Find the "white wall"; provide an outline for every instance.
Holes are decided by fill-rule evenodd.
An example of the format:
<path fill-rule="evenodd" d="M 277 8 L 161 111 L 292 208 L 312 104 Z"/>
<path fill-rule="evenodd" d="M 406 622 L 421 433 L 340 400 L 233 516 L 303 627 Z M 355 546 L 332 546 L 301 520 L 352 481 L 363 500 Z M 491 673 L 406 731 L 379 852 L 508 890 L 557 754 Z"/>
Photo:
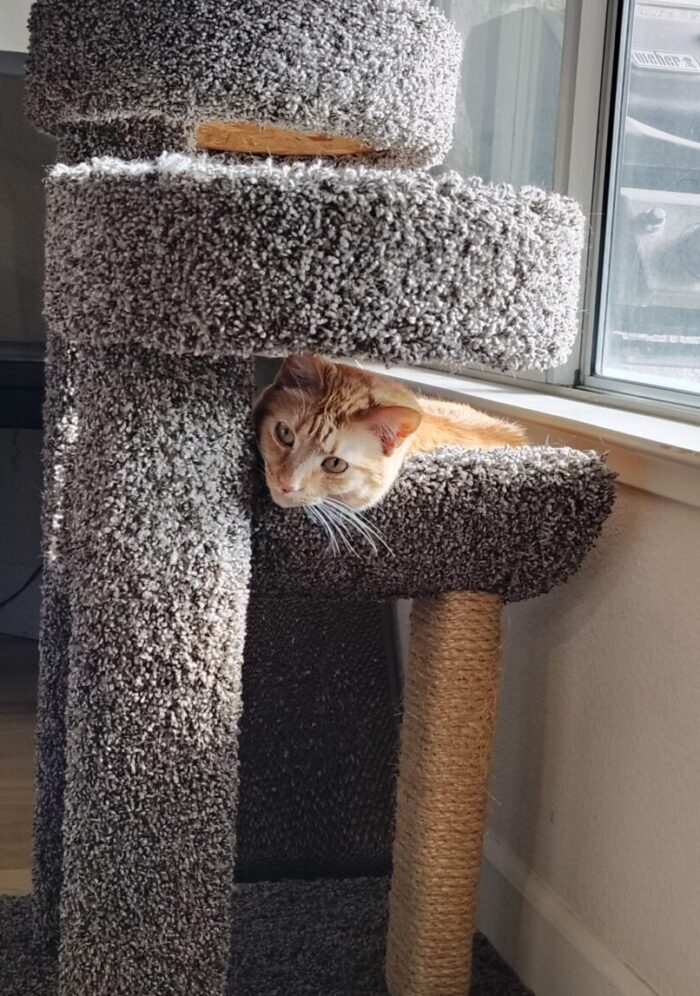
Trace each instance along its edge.
<path fill-rule="evenodd" d="M 700 555 L 700 509 L 622 486 L 616 509 L 599 544 L 578 575 L 548 596 L 507 609 L 502 704 L 490 795 L 491 807 L 481 905 L 481 923 L 539 996 L 605 996 L 609 993 L 697 996 L 700 991 Z"/>
<path fill-rule="evenodd" d="M 9 51 L 26 52 L 28 43 L 27 21 L 32 0 L 3 0 L 0 4 L 0 50 Z"/>

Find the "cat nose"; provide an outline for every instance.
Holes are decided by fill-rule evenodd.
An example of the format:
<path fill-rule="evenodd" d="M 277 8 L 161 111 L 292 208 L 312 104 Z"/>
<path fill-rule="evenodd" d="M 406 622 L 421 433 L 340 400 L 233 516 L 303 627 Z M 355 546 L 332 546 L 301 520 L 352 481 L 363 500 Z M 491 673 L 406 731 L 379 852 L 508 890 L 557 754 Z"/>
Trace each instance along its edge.
<path fill-rule="evenodd" d="M 297 489 L 292 486 L 290 482 L 279 480 L 278 483 L 278 488 L 282 493 L 287 494 L 295 492 Z"/>

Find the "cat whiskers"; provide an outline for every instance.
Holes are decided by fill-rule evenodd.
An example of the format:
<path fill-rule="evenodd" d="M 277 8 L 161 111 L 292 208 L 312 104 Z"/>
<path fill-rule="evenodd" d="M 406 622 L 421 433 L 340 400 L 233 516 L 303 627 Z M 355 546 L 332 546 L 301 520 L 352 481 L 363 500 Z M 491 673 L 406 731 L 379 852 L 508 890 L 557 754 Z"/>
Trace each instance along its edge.
<path fill-rule="evenodd" d="M 376 526 L 365 518 L 361 511 L 333 498 L 324 499 L 334 510 L 336 514 L 347 521 L 350 526 L 358 531 L 375 552 L 378 552 L 378 545 L 383 547 L 393 557 L 394 553 L 382 533 Z"/>
<path fill-rule="evenodd" d="M 320 503 L 313 506 L 318 522 L 326 532 L 329 537 L 332 551 L 337 555 L 344 547 L 352 556 L 359 557 L 359 554 L 351 542 L 348 526 L 328 507 Z"/>
<path fill-rule="evenodd" d="M 393 551 L 379 530 L 373 523 L 369 522 L 359 510 L 348 505 L 336 498 L 324 498 L 323 501 L 340 521 L 346 522 L 349 527 L 356 530 L 372 548 L 374 552 L 378 553 L 377 543 L 381 545 L 393 556 Z"/>
<path fill-rule="evenodd" d="M 310 519 L 323 527 L 328 534 L 333 552 L 339 554 L 341 546 L 355 556 L 360 556 L 351 541 L 351 535 L 353 530 L 367 543 L 375 554 L 379 552 L 379 546 L 383 546 L 393 557 L 393 552 L 378 528 L 364 518 L 361 512 L 334 498 L 325 498 L 313 504 L 306 506 L 305 510 Z"/>
<path fill-rule="evenodd" d="M 329 524 L 331 530 L 334 530 L 339 541 L 353 556 L 358 557 L 360 556 L 351 541 L 351 530 L 350 525 L 338 512 L 330 503 L 329 499 L 321 499 L 319 511 L 320 510 L 325 519 Z M 376 548 L 373 544 L 373 548 L 376 553 Z"/>
<path fill-rule="evenodd" d="M 340 548 L 334 531 L 331 524 L 323 514 L 320 508 L 317 504 L 306 504 L 303 507 L 305 513 L 310 520 L 321 527 L 325 531 L 329 537 L 332 552 L 336 554 L 340 552 Z"/>

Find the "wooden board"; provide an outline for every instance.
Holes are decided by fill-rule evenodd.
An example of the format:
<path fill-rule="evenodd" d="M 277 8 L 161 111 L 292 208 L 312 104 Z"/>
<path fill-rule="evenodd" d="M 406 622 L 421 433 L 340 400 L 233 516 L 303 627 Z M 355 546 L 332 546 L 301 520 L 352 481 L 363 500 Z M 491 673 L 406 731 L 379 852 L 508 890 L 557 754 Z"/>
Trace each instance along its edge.
<path fill-rule="evenodd" d="M 217 119 L 199 123 L 196 130 L 196 140 L 198 148 L 207 150 L 238 153 L 298 157 L 339 156 L 371 155 L 376 151 L 358 138 L 320 133 L 308 133 L 271 125 L 261 125 L 253 121 L 224 122 Z"/>

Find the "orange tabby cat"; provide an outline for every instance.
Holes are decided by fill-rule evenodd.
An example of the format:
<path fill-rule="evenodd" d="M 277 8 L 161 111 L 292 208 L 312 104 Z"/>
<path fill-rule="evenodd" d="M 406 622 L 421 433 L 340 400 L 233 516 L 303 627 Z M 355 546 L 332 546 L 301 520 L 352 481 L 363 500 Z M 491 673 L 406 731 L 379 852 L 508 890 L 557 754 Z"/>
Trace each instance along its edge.
<path fill-rule="evenodd" d="M 351 366 L 306 354 L 287 357 L 274 383 L 262 392 L 255 405 L 256 434 L 265 465 L 267 483 L 274 501 L 284 507 L 304 506 L 309 508 L 329 506 L 365 509 L 379 502 L 395 482 L 406 454 L 429 451 L 447 444 L 479 449 L 523 444 L 526 436 L 520 427 L 481 413 L 466 405 L 416 397 L 408 388 L 394 380 Z"/>

